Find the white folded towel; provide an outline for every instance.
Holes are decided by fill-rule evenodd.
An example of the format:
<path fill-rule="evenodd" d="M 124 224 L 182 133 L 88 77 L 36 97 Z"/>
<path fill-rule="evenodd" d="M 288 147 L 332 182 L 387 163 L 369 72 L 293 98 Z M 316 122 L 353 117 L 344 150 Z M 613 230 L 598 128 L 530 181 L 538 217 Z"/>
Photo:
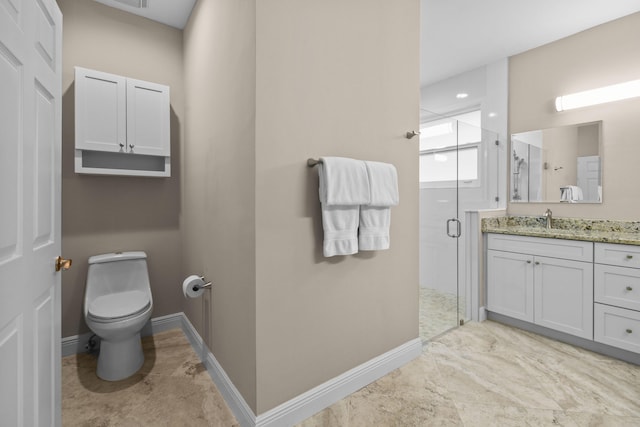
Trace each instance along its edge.
<path fill-rule="evenodd" d="M 580 201 L 584 199 L 583 192 L 580 186 L 571 186 L 572 190 L 573 201 Z"/>
<path fill-rule="evenodd" d="M 575 202 L 583 200 L 583 194 L 582 190 L 579 186 L 569 185 L 570 186 L 561 187 L 561 201 L 566 201 L 570 203 L 575 203 Z"/>
<path fill-rule="evenodd" d="M 321 157 L 319 166 L 320 184 L 320 202 L 329 206 L 347 206 L 369 204 L 371 200 L 369 177 L 365 163 L 361 160 L 339 157 Z"/>
<path fill-rule="evenodd" d="M 321 203 L 324 234 L 323 253 L 325 257 L 340 255 L 350 255 L 358 252 L 358 236 L 357 238 L 360 204 L 370 203 L 370 192 L 368 174 L 364 162 L 352 159 L 337 157 L 323 157 L 318 167 L 319 179 L 319 196 Z"/>
<path fill-rule="evenodd" d="M 390 206 L 396 206 L 399 202 L 399 197 L 396 168 L 392 164 L 377 162 L 365 161 L 366 168 L 369 178 L 371 196 L 371 200 L 370 204 L 361 206 L 360 211 L 360 222 L 358 242 L 360 250 L 366 251 L 373 250 L 384 250 L 390 248 L 390 239 L 389 235 L 390 223 Z"/>

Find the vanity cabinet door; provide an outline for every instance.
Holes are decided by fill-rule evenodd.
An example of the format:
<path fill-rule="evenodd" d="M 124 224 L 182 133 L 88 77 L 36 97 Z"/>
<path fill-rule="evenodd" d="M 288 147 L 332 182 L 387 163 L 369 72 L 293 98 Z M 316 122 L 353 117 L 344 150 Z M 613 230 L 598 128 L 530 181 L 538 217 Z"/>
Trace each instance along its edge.
<path fill-rule="evenodd" d="M 590 340 L 593 339 L 593 263 L 545 257 L 534 257 L 534 304 L 535 308 L 534 323 L 542 326 Z"/>
<path fill-rule="evenodd" d="M 533 257 L 529 255 L 493 250 L 487 250 L 487 310 L 514 318 L 530 322 L 534 321 L 533 270 Z"/>
<path fill-rule="evenodd" d="M 75 109 L 76 113 L 75 124 L 76 149 L 112 152 L 124 152 L 127 140 L 126 131 L 126 78 L 98 71 L 75 67 Z"/>

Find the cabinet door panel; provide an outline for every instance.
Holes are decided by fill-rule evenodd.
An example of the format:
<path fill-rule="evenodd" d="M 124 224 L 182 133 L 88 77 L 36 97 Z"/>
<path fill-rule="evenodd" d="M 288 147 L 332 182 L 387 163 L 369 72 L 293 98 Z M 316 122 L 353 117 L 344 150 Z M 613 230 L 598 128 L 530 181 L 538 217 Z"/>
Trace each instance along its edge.
<path fill-rule="evenodd" d="M 127 136 L 128 144 L 127 151 L 138 154 L 164 156 L 170 156 L 170 102 L 169 87 L 148 82 L 131 79 L 127 79 Z"/>
<path fill-rule="evenodd" d="M 116 75 L 76 67 L 75 74 L 75 99 L 76 119 L 75 123 L 76 143 L 76 149 L 115 152 L 122 151 L 126 141 L 126 79 Z"/>
<path fill-rule="evenodd" d="M 532 256 L 515 253 L 487 250 L 487 310 L 525 321 L 533 322 L 533 267 Z"/>
<path fill-rule="evenodd" d="M 544 257 L 536 257 L 534 264 L 535 323 L 539 325 L 588 339 L 593 339 L 593 292 L 592 288 L 593 264 L 589 263 Z"/>

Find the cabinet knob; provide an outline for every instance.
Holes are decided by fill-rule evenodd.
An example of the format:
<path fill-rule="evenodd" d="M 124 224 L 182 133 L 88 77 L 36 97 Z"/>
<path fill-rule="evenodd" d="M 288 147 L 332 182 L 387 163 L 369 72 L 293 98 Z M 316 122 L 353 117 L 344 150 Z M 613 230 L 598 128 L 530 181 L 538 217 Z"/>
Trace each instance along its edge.
<path fill-rule="evenodd" d="M 119 145 L 121 153 L 123 151 L 124 151 L 125 144 L 121 143 Z"/>
<path fill-rule="evenodd" d="M 628 259 L 632 259 L 633 257 L 633 255 L 626 255 L 627 260 Z"/>
<path fill-rule="evenodd" d="M 540 265 L 540 262 L 536 261 L 535 264 L 536 265 Z"/>
<path fill-rule="evenodd" d="M 633 332 L 632 329 L 626 329 L 626 333 L 631 334 Z"/>
<path fill-rule="evenodd" d="M 634 289 L 630 286 L 627 286 L 626 289 L 627 291 L 631 291 Z"/>
<path fill-rule="evenodd" d="M 530 260 L 525 261 L 528 263 L 526 264 L 530 264 L 533 262 Z"/>

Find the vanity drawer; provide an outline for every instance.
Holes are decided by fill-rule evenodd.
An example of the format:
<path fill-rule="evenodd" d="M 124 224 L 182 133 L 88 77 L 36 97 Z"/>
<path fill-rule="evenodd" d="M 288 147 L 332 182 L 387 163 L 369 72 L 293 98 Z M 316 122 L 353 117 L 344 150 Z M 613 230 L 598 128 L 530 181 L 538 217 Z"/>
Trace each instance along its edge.
<path fill-rule="evenodd" d="M 640 269 L 629 268 L 599 264 L 594 264 L 594 300 L 597 302 L 625 308 L 640 311 Z"/>
<path fill-rule="evenodd" d="M 595 243 L 594 253 L 595 262 L 605 264 L 627 267 L 640 268 L 640 246 L 618 244 L 600 243 Z"/>
<path fill-rule="evenodd" d="M 533 255 L 580 261 L 593 262 L 593 243 L 591 242 L 550 238 L 544 238 L 490 233 L 487 237 L 487 248 L 489 249 Z"/>
<path fill-rule="evenodd" d="M 598 342 L 633 352 L 640 353 L 640 312 L 610 306 L 601 304 L 594 304 L 594 340 Z"/>

